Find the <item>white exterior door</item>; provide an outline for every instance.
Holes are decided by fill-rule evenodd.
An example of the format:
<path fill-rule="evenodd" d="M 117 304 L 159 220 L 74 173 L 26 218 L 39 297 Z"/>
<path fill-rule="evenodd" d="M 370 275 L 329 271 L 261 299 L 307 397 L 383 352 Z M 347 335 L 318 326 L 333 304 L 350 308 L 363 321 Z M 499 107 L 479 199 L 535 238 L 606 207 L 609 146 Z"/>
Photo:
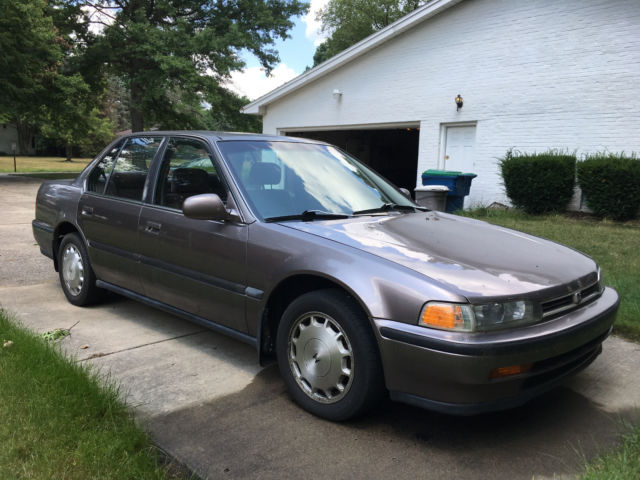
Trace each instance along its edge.
<path fill-rule="evenodd" d="M 475 132 L 476 126 L 452 126 L 445 129 L 445 144 L 444 169 L 454 171 L 460 171 L 464 173 L 474 173 Z"/>

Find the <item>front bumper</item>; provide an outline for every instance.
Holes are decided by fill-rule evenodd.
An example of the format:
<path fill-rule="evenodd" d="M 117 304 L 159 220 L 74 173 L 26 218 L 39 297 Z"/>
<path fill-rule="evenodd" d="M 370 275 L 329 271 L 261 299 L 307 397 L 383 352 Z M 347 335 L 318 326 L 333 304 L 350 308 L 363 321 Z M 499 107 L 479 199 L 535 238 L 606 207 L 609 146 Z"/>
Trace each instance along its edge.
<path fill-rule="evenodd" d="M 618 294 L 612 288 L 605 288 L 603 294 L 593 302 L 558 318 L 524 328 L 486 333 L 466 333 L 442 331 L 381 319 L 375 319 L 386 383 L 393 399 L 434 410 L 456 414 L 472 414 L 518 406 L 558 384 L 565 378 L 588 366 L 601 351 L 603 342 L 610 333 L 619 304 Z M 534 364 L 527 373 L 495 379 L 490 378 L 491 372 L 498 368 L 526 364 Z"/>

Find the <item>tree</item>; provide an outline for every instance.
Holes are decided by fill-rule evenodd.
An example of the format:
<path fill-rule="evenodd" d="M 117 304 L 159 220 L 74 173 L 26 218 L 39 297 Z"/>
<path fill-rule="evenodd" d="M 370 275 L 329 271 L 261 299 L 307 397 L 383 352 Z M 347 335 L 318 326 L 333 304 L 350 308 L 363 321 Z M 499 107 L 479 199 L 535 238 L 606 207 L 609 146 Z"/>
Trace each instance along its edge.
<path fill-rule="evenodd" d="M 322 31 L 330 34 L 326 41 L 318 46 L 314 55 L 314 67 L 325 61 L 368 36 L 392 23 L 405 15 L 427 3 L 430 0 L 331 0 L 319 13 L 317 19 L 322 22 Z"/>
<path fill-rule="evenodd" d="M 289 29 L 293 26 L 290 17 L 304 13 L 309 6 L 299 0 L 243 0 L 229 1 L 163 0 L 97 0 L 92 2 L 72 1 L 74 5 L 93 9 L 97 14 L 89 21 L 102 23 L 104 29 L 98 34 L 87 33 L 84 38 L 87 44 L 87 55 L 97 67 L 104 65 L 109 73 L 122 79 L 128 91 L 132 131 L 144 130 L 145 125 L 166 128 L 178 125 L 182 128 L 198 128 L 207 123 L 207 113 L 203 106 L 205 102 L 212 104 L 222 101 L 220 83 L 233 71 L 245 66 L 238 53 L 243 49 L 252 52 L 268 72 L 278 60 L 277 52 L 271 48 L 277 38 L 287 38 Z"/>
<path fill-rule="evenodd" d="M 239 96 L 228 90 L 221 88 L 218 94 L 211 97 L 214 101 L 211 105 L 206 114 L 207 129 L 225 131 L 255 132 L 258 133 L 262 131 L 262 122 L 260 118 L 254 115 L 240 113 L 241 108 L 250 102 L 249 98 Z"/>
<path fill-rule="evenodd" d="M 101 147 L 113 137 L 114 125 L 96 106 L 99 102 L 95 98 L 89 86 L 78 72 L 72 75 L 58 75 L 50 93 L 50 103 L 56 107 L 45 109 L 40 121 L 41 132 L 44 136 L 53 140 L 65 147 L 66 161 L 71 161 L 73 146 L 80 146 L 84 152 L 97 153 L 96 149 Z"/>
<path fill-rule="evenodd" d="M 52 0 L 16 0 L 0 2 L 0 51 L 4 52 L 0 58 L 0 84 L 3 94 L 0 98 L 0 111 L 15 122 L 18 130 L 19 150 L 21 154 L 28 154 L 34 131 L 45 123 L 50 127 L 57 126 L 58 130 L 51 128 L 47 129 L 48 135 L 65 144 L 69 153 L 71 144 L 88 134 L 87 126 L 102 128 L 95 117 L 89 122 L 93 103 L 92 92 L 89 86 L 78 72 L 74 72 L 72 58 L 78 54 L 72 39 L 85 32 L 79 7 Z"/>
<path fill-rule="evenodd" d="M 102 100 L 102 105 L 101 109 L 104 114 L 109 120 L 113 124 L 115 132 L 121 132 L 130 129 L 129 95 L 123 80 L 117 76 L 111 75 L 105 76 L 106 88 Z"/>
<path fill-rule="evenodd" d="M 47 90 L 53 83 L 57 68 L 62 57 L 62 49 L 51 18 L 45 14 L 48 5 L 45 0 L 18 0 L 14 1 L 1 1 L 0 6 L 0 85 L 0 112 L 15 122 L 18 130 L 18 146 L 20 154 L 27 154 L 33 134 L 33 130 L 41 115 L 42 106 L 47 102 Z"/>

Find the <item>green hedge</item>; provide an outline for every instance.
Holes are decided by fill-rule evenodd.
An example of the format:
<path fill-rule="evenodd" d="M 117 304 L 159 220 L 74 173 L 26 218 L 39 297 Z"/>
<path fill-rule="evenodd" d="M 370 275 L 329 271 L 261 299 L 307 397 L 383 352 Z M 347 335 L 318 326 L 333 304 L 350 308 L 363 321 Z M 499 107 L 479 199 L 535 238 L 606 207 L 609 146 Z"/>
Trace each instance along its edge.
<path fill-rule="evenodd" d="M 579 184 L 586 198 L 587 206 L 597 215 L 621 221 L 627 220 L 637 217 L 640 207 L 640 160 L 633 155 L 599 153 L 585 157 L 584 161 L 577 163 L 577 175 Z"/>
<path fill-rule="evenodd" d="M 515 206 L 528 213 L 537 214 L 558 211 L 564 211 L 574 192 L 576 158 L 575 154 L 551 150 L 540 153 L 526 154 L 509 150 L 500 161 L 501 171 L 507 195 Z"/>

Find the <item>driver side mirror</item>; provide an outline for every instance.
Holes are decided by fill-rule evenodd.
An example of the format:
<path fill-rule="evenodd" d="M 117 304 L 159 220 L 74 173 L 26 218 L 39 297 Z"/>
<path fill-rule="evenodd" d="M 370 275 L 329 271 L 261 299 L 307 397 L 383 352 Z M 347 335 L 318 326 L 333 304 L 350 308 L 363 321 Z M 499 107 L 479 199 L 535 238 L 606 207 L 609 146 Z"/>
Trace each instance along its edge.
<path fill-rule="evenodd" d="M 222 221 L 230 219 L 230 215 L 227 211 L 225 205 L 217 194 L 206 193 L 192 196 L 185 199 L 182 208 L 183 214 L 189 218 L 205 220 L 215 220 Z"/>
<path fill-rule="evenodd" d="M 400 187 L 399 189 L 404 195 L 410 199 L 411 199 L 411 194 L 409 190 L 403 187 Z"/>

